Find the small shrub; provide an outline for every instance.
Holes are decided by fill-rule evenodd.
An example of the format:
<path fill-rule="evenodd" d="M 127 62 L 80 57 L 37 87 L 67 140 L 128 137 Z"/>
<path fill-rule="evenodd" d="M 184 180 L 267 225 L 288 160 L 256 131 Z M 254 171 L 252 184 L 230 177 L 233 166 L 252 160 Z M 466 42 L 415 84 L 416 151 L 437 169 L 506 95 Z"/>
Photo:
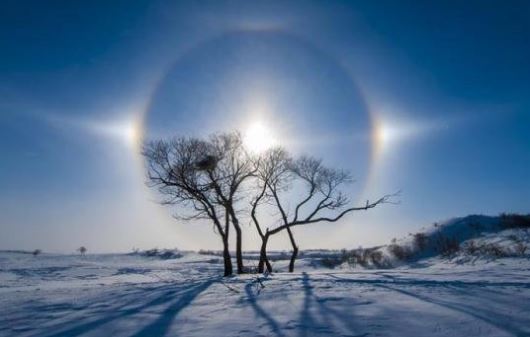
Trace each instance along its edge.
<path fill-rule="evenodd" d="M 321 263 L 325 266 L 329 268 L 333 268 L 340 265 L 344 263 L 348 263 L 348 265 L 355 268 L 358 264 L 364 267 L 368 267 L 370 255 L 371 251 L 366 249 L 358 248 L 360 249 L 349 250 L 343 249 L 338 256 L 328 256 L 321 259 Z"/>
<path fill-rule="evenodd" d="M 361 249 L 358 254 L 355 254 L 357 261 L 361 266 L 366 267 L 369 265 L 369 261 L 371 252 L 369 249 Z"/>
<path fill-rule="evenodd" d="M 495 258 L 498 258 L 510 256 L 509 252 L 506 252 L 502 247 L 497 244 L 493 243 L 482 245 L 480 251 L 485 255 L 488 255 Z"/>
<path fill-rule="evenodd" d="M 472 240 L 470 240 L 463 246 L 465 253 L 471 255 L 476 255 L 487 256 L 491 258 L 497 258 L 508 257 L 516 255 L 523 256 L 525 255 L 528 248 L 525 243 L 521 241 L 515 242 L 511 249 L 506 248 L 498 244 L 494 243 L 487 243 L 479 244 Z"/>
<path fill-rule="evenodd" d="M 183 255 L 179 252 L 169 251 L 170 250 L 166 251 L 165 251 L 159 254 L 158 257 L 161 259 L 172 259 L 181 258 L 182 256 Z"/>
<path fill-rule="evenodd" d="M 402 246 L 396 243 L 392 243 L 388 248 L 390 253 L 397 259 L 401 261 L 405 261 L 411 258 L 413 254 L 413 251 L 408 247 Z"/>
<path fill-rule="evenodd" d="M 155 248 L 148 250 L 138 253 L 142 256 L 147 257 L 154 257 L 165 260 L 170 259 L 174 259 L 181 258 L 183 255 L 177 250 L 159 250 L 158 248 Z"/>
<path fill-rule="evenodd" d="M 417 233 L 416 232 L 413 236 L 413 240 L 414 246 L 415 247 L 417 251 L 422 252 L 427 248 L 428 242 L 428 238 L 426 234 L 421 232 Z"/>
<path fill-rule="evenodd" d="M 143 255 L 149 257 L 153 257 L 158 255 L 159 253 L 158 249 L 156 248 L 155 248 L 148 250 L 144 251 Z"/>
<path fill-rule="evenodd" d="M 198 254 L 203 255 L 215 255 L 213 256 L 220 255 L 216 252 L 211 250 L 206 250 L 202 249 L 198 251 Z"/>
<path fill-rule="evenodd" d="M 451 238 L 446 236 L 440 232 L 438 232 L 435 238 L 435 245 L 436 249 L 441 256 L 445 257 L 449 257 L 453 256 L 457 252 L 458 252 L 460 248 L 460 244 L 456 238 Z"/>
<path fill-rule="evenodd" d="M 474 255 L 478 252 L 480 248 L 476 243 L 474 240 L 470 240 L 464 244 L 464 252 L 469 255 Z"/>
<path fill-rule="evenodd" d="M 355 267 L 356 265 L 360 265 L 364 267 L 368 267 L 369 263 L 369 255 L 370 251 L 366 249 L 360 248 L 348 251 L 344 250 L 342 253 L 341 258 L 344 262 L 347 262 L 350 266 Z"/>
<path fill-rule="evenodd" d="M 353 250 L 349 251 L 344 250 L 342 253 L 342 260 L 347 262 L 351 267 L 356 267 L 356 265 L 360 263 L 359 262 L 361 259 L 359 251 L 363 250 L 361 249 L 357 250 Z"/>
<path fill-rule="evenodd" d="M 342 264 L 344 262 L 341 257 L 325 257 L 320 260 L 320 261 L 323 266 L 328 268 L 333 269 L 338 266 Z"/>
<path fill-rule="evenodd" d="M 372 263 L 372 265 L 378 268 L 387 268 L 391 265 L 390 264 L 384 257 L 383 253 L 381 251 L 375 250 L 370 253 L 370 259 Z"/>

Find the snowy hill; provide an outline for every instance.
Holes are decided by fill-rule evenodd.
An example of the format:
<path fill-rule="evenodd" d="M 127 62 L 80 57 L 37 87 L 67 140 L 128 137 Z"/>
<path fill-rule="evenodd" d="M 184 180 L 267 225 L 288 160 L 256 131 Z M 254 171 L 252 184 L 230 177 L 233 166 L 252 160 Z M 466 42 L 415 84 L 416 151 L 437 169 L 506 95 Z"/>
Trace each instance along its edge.
<path fill-rule="evenodd" d="M 452 219 L 442 223 L 435 223 L 429 228 L 411 235 L 407 238 L 394 242 L 386 247 L 389 253 L 402 260 L 417 260 L 437 256 L 451 258 L 458 256 L 462 257 L 466 255 L 470 257 L 483 258 L 518 257 L 526 257 L 528 250 L 524 247 L 530 247 L 530 215 L 514 215 L 504 214 L 499 216 L 494 216 L 473 215 L 461 218 Z M 405 252 L 405 256 L 396 253 L 396 246 L 401 246 Z"/>
<path fill-rule="evenodd" d="M 330 268 L 392 268 L 400 266 L 412 266 L 419 263 L 438 263 L 438 260 L 451 260 L 455 263 L 475 263 L 480 260 L 492 260 L 500 258 L 528 258 L 530 254 L 530 215 L 506 215 L 494 216 L 473 215 L 461 218 L 455 218 L 441 223 L 437 223 L 416 233 L 411 233 L 407 236 L 398 240 L 394 239 L 390 244 L 382 246 L 362 249 L 335 251 L 330 251 L 326 254 L 321 254 L 321 261 L 324 266 Z"/>

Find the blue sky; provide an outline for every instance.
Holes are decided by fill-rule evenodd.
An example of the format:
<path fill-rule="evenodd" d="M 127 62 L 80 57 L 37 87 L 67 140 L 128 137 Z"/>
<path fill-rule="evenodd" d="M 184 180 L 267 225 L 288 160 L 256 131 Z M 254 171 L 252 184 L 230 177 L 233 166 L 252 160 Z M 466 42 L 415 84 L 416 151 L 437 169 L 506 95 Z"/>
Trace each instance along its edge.
<path fill-rule="evenodd" d="M 358 180 L 351 190 L 357 202 L 402 189 L 401 203 L 351 216 L 329 230 L 328 225 L 317 225 L 297 230 L 301 248 L 353 247 L 383 243 L 436 221 L 472 213 L 530 212 L 530 5 L 524 1 L 450 1 L 428 2 L 407 1 L 353 2 L 244 2 L 101 1 L 81 2 L 3 1 L 0 9 L 0 249 L 40 249 L 70 252 L 82 244 L 95 251 L 127 251 L 134 247 L 218 248 L 219 243 L 208 224 L 182 224 L 173 219 L 169 210 L 155 204 L 156 196 L 146 188 L 138 134 L 150 139 L 173 134 L 204 134 L 236 128 L 243 132 L 257 119 L 273 130 L 278 141 L 297 153 L 310 153 L 322 157 L 328 164 L 350 169 Z M 271 244 L 276 248 L 289 248 L 281 239 Z M 248 249 L 254 249 L 249 227 Z"/>

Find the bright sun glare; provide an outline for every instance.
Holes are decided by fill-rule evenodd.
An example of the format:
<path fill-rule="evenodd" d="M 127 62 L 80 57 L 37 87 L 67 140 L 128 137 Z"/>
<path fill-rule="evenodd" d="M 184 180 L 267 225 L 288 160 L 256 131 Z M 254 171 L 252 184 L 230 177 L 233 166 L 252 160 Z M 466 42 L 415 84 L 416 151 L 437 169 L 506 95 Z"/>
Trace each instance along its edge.
<path fill-rule="evenodd" d="M 244 137 L 244 144 L 250 151 L 255 152 L 261 152 L 275 145 L 276 141 L 271 131 L 267 126 L 260 122 L 255 122 L 247 128 Z"/>

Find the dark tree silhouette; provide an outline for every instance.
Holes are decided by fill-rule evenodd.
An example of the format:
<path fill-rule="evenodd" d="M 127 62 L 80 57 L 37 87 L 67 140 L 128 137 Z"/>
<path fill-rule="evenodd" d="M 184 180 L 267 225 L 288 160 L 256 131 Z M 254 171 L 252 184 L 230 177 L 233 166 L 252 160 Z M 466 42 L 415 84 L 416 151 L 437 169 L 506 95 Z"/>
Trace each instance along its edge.
<path fill-rule="evenodd" d="M 76 250 L 80 252 L 79 253 L 83 256 L 86 254 L 87 250 L 87 248 L 83 246 L 80 247 Z"/>
<path fill-rule="evenodd" d="M 157 141 L 148 143 L 145 147 L 143 153 L 147 160 L 148 170 L 148 184 L 153 187 L 157 187 L 159 191 L 165 198 L 162 203 L 168 205 L 179 205 L 184 206 L 177 218 L 186 220 L 199 219 L 208 219 L 213 222 L 215 231 L 221 236 L 223 243 L 223 252 L 225 268 L 225 275 L 232 275 L 232 264 L 229 249 L 229 229 L 231 223 L 236 233 L 236 256 L 238 273 L 244 273 L 244 268 L 242 254 L 242 234 L 236 205 L 242 197 L 241 189 L 243 182 L 255 174 L 255 163 L 244 149 L 241 136 L 238 132 L 224 134 L 212 135 L 209 139 L 205 140 L 194 138 L 176 138 L 170 141 Z"/>
<path fill-rule="evenodd" d="M 204 170 L 209 178 L 218 200 L 225 210 L 227 216 L 231 221 L 236 233 L 236 255 L 237 269 L 238 273 L 244 273 L 245 269 L 243 264 L 242 249 L 242 232 L 239 219 L 239 215 L 236 209 L 236 205 L 245 197 L 242 188 L 245 181 L 254 176 L 257 170 L 257 162 L 244 148 L 241 135 L 237 132 L 229 133 L 211 136 L 208 143 L 210 146 L 210 153 L 216 160 L 216 164 L 214 168 L 207 168 Z"/>
<path fill-rule="evenodd" d="M 264 272 L 264 263 L 270 273 L 272 271 L 272 267 L 268 259 L 266 248 L 270 236 L 268 227 L 264 232 L 261 226 L 257 211 L 258 207 L 263 204 L 270 204 L 272 197 L 271 192 L 271 186 L 279 187 L 288 185 L 289 175 L 288 168 L 288 164 L 290 160 L 287 153 L 282 148 L 274 148 L 263 153 L 258 160 L 256 176 L 257 190 L 256 195 L 251 201 L 251 218 L 262 241 L 260 251 L 260 261 L 258 267 L 258 272 Z"/>
<path fill-rule="evenodd" d="M 236 239 L 236 251 L 237 273 L 245 272 L 242 253 L 242 233 L 240 217 L 242 212 L 242 201 L 250 199 L 250 192 L 255 194 L 251 201 L 250 216 L 261 239 L 260 259 L 258 270 L 263 273 L 265 267 L 272 273 L 272 268 L 267 257 L 267 246 L 270 237 L 285 230 L 289 237 L 293 250 L 288 270 L 293 271 L 298 252 L 298 248 L 292 229 L 296 226 L 320 222 L 334 222 L 353 211 L 370 209 L 380 204 L 389 202 L 391 195 L 386 195 L 372 203 L 368 202 L 363 207 L 349 207 L 349 199 L 340 191 L 342 186 L 352 181 L 348 172 L 325 167 L 320 160 L 310 157 L 303 157 L 293 160 L 287 152 L 280 148 L 271 149 L 260 155 L 250 155 L 244 148 L 241 135 L 237 132 L 211 135 L 208 139 L 179 137 L 168 141 L 161 140 L 150 142 L 144 147 L 143 154 L 147 160 L 148 172 L 148 185 L 157 188 L 163 197 L 162 204 L 180 206 L 176 218 L 185 220 L 208 219 L 213 223 L 214 231 L 222 238 L 225 275 L 231 275 L 233 270 L 229 247 L 229 237 L 230 227 L 234 228 Z M 259 207 L 264 204 L 271 206 L 278 212 L 279 224 L 265 230 L 261 227 L 257 212 Z M 286 208 L 288 198 L 290 205 L 298 198 L 300 199 L 292 210 Z M 248 181 L 255 181 L 258 185 L 249 185 L 250 189 L 244 188 Z M 292 188 L 296 185 L 302 188 Z"/>
<path fill-rule="evenodd" d="M 350 199 L 342 193 L 341 187 L 352 182 L 351 176 L 347 171 L 328 168 L 323 165 L 321 160 L 305 156 L 293 160 L 286 151 L 280 148 L 275 148 L 266 152 L 260 160 L 260 168 L 257 175 L 258 181 L 258 193 L 252 204 L 252 217 L 262 241 L 258 271 L 263 273 L 265 265 L 268 271 L 272 272 L 267 256 L 267 245 L 270 237 L 285 230 L 289 237 L 293 249 L 288 270 L 293 271 L 299 249 L 294 238 L 292 227 L 321 222 L 336 222 L 350 212 L 371 209 L 381 204 L 390 202 L 392 195 L 386 195 L 373 202 L 367 201 L 364 206 L 356 207 L 348 207 Z M 280 218 L 279 225 L 272 229 L 267 228 L 264 232 L 260 225 L 256 215 L 256 208 L 267 199 L 272 202 L 273 206 L 277 209 Z M 294 203 L 294 208 L 291 213 L 285 206 L 286 202 L 282 199 L 281 194 L 288 194 L 289 203 L 293 204 L 292 190 L 295 183 L 302 183 L 302 192 L 295 193 L 301 199 Z"/>

